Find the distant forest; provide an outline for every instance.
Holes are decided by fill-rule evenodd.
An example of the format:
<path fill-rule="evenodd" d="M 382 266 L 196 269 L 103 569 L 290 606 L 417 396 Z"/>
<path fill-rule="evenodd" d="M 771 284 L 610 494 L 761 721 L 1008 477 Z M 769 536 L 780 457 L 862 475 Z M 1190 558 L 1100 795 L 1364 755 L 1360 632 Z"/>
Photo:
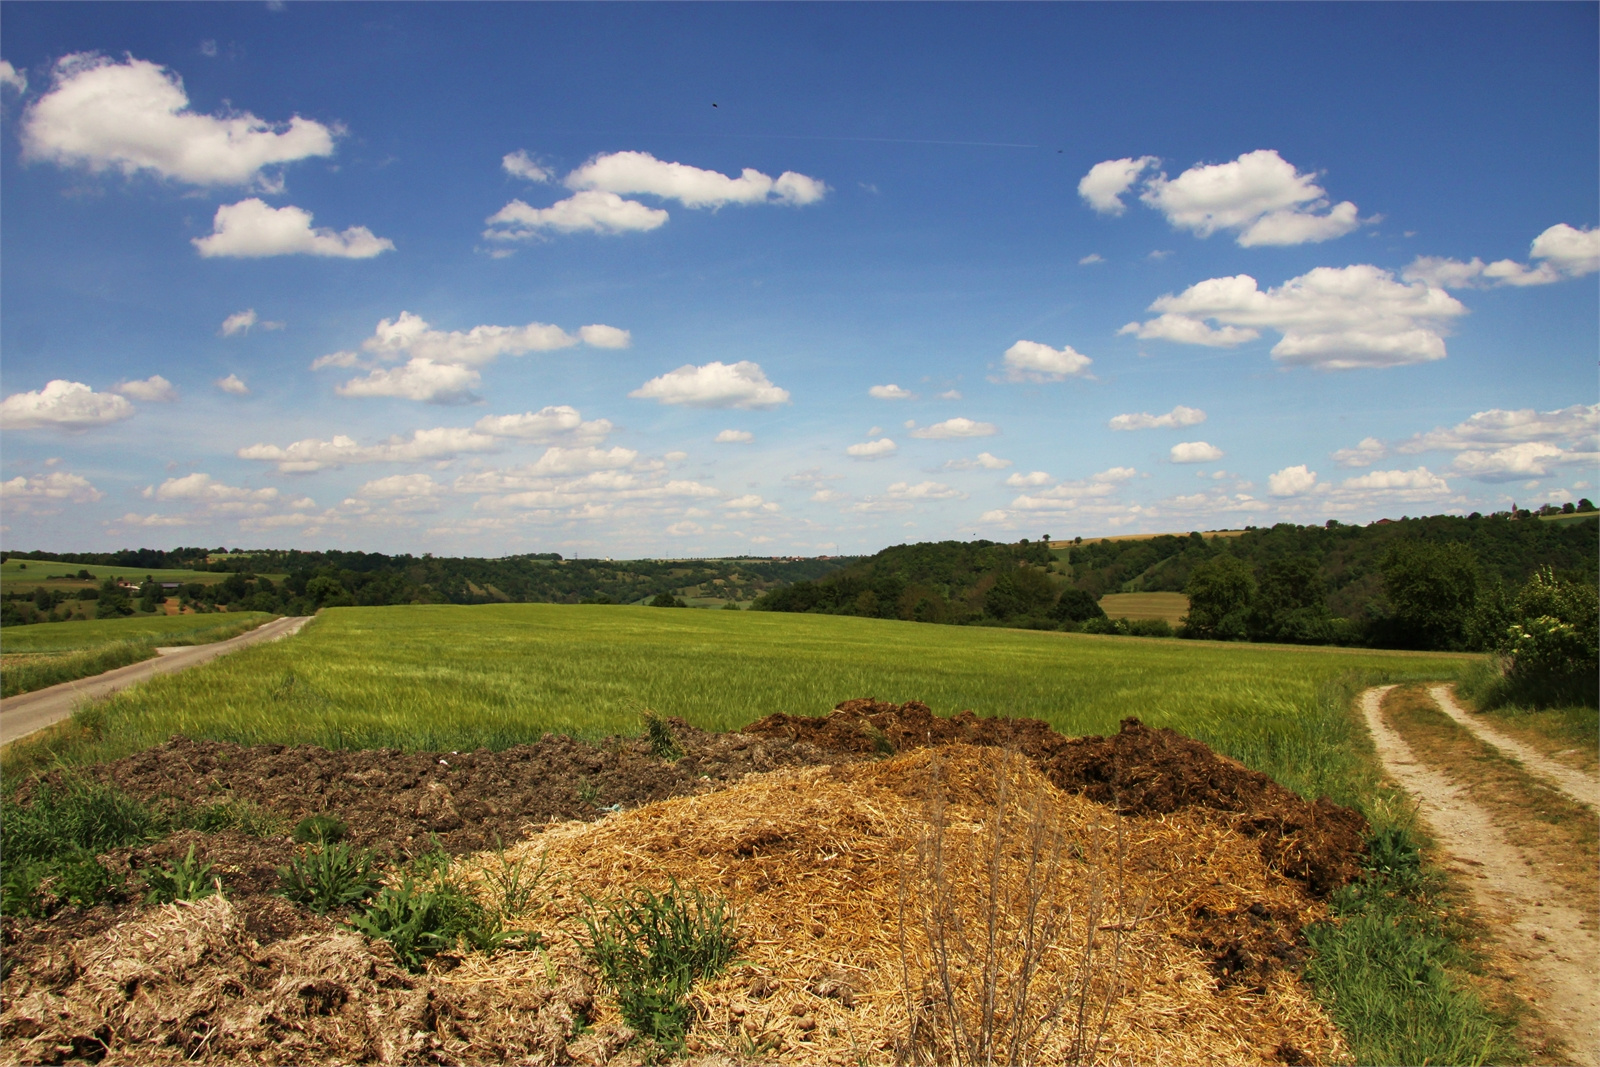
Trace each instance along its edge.
<path fill-rule="evenodd" d="M 1596 584 L 1600 526 L 1591 512 L 1549 521 L 1524 514 L 1469 517 L 1437 516 L 1355 526 L 1332 521 L 1320 526 L 1277 525 L 1232 535 L 1168 535 L 1136 540 L 1079 540 L 1055 549 L 1045 542 L 944 542 L 894 546 L 817 580 L 804 580 L 767 593 L 751 606 L 758 610 L 811 612 L 948 623 L 1167 635 L 1173 631 L 1160 621 L 1129 624 L 1103 618 L 1098 598 L 1114 592 L 1185 592 L 1191 597 L 1191 616 L 1179 636 L 1394 647 L 1471 649 L 1492 647 L 1510 620 L 1514 599 L 1538 572 L 1591 591 Z"/>
<path fill-rule="evenodd" d="M 588 603 L 644 603 L 664 593 L 704 604 L 740 604 L 793 581 L 818 578 L 852 560 L 747 558 L 692 560 L 624 560 L 566 559 L 552 552 L 491 559 L 420 556 L 335 551 L 315 552 L 272 550 L 235 551 L 180 548 L 169 551 L 143 549 L 101 553 L 5 552 L 5 559 L 48 559 L 80 565 L 221 572 L 228 576 L 220 582 L 183 584 L 177 592 L 183 604 L 203 611 L 220 607 L 306 615 L 322 607 L 431 603 L 476 604 L 506 602 Z M 46 620 L 59 601 L 97 590 L 43 590 L 5 596 L 6 624 Z M 158 595 L 142 588 L 132 598 L 135 604 Z"/>

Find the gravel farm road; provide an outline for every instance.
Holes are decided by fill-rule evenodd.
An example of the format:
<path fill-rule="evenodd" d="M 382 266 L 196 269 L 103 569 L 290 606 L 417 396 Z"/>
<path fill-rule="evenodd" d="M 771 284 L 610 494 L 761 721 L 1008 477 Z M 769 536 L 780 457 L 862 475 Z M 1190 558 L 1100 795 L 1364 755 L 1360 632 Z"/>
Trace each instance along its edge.
<path fill-rule="evenodd" d="M 210 644 L 162 649 L 157 657 L 100 674 L 0 700 L 0 746 L 9 743 L 68 717 L 78 704 L 102 698 L 128 686 L 159 674 L 174 672 L 198 665 L 248 645 L 279 639 L 297 633 L 311 617 L 286 617 L 273 620 L 234 638 Z"/>

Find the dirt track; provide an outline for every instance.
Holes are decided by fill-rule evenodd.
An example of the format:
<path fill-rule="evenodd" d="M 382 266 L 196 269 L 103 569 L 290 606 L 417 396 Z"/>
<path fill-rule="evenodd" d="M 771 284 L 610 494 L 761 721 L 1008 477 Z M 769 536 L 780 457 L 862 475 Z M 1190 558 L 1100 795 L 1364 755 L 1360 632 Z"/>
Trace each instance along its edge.
<path fill-rule="evenodd" d="M 1529 772 L 1543 778 L 1575 800 L 1592 808 L 1600 808 L 1600 782 L 1580 771 L 1564 766 L 1469 714 L 1455 703 L 1448 686 L 1431 686 L 1428 693 L 1448 716 L 1477 737 L 1521 762 Z"/>
<path fill-rule="evenodd" d="M 1366 690 L 1361 707 L 1387 774 L 1419 800 L 1419 811 L 1457 870 L 1471 870 L 1470 884 L 1477 906 L 1493 921 L 1500 940 L 1534 986 L 1529 995 L 1549 1025 L 1571 1049 L 1576 1063 L 1600 1063 L 1600 944 L 1583 911 L 1565 902 L 1570 895 L 1540 872 L 1550 858 L 1526 853 L 1516 842 L 1515 828 L 1501 825 L 1444 770 L 1420 763 L 1407 743 L 1382 717 L 1382 700 L 1393 685 Z"/>
<path fill-rule="evenodd" d="M 289 617 L 274 620 L 229 640 L 209 644 L 158 650 L 163 653 L 157 657 L 100 674 L 0 700 L 0 745 L 9 743 L 68 717 L 76 706 L 86 701 L 100 699 L 128 686 L 157 675 L 187 669 L 248 645 L 289 636 L 295 633 L 309 621 L 310 617 Z"/>

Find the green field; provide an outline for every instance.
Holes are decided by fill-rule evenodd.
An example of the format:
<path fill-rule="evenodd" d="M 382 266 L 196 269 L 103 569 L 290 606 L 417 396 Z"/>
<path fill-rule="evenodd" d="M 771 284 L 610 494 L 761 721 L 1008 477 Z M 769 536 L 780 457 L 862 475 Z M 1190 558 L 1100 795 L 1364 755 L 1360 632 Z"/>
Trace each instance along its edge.
<path fill-rule="evenodd" d="M 1133 593 L 1107 594 L 1100 599 L 1099 604 L 1108 617 L 1135 620 L 1162 619 L 1174 627 L 1179 626 L 1183 617 L 1189 611 L 1189 600 L 1183 593 L 1167 592 L 1146 593 Z"/>
<path fill-rule="evenodd" d="M 1365 735 L 1348 712 L 1352 686 L 1390 681 L 1453 678 L 1471 662 L 1470 657 L 1145 639 L 930 625 L 832 616 L 528 604 L 330 609 L 292 640 L 252 647 L 203 667 L 151 680 L 96 709 L 98 742 L 75 758 L 98 759 L 135 751 L 176 733 L 240 742 L 442 750 L 503 747 L 555 732 L 590 738 L 637 731 L 645 707 L 708 729 L 734 729 L 773 711 L 820 714 L 851 696 L 925 701 L 942 714 L 968 707 L 983 715 L 1035 716 L 1070 734 L 1114 732 L 1123 716 L 1180 729 L 1302 791 L 1368 807 L 1376 789 Z"/>
<path fill-rule="evenodd" d="M 84 650 L 121 641 L 139 641 L 162 646 L 208 643 L 219 639 L 216 634 L 242 632 L 275 617 L 265 612 L 239 612 L 235 613 L 175 615 L 138 615 L 115 619 L 37 624 L 7 628 L 0 632 L 0 651 L 8 655 L 23 653 L 53 653 Z"/>
<path fill-rule="evenodd" d="M 148 577 L 159 582 L 215 584 L 227 579 L 230 574 L 223 572 L 106 566 L 55 561 L 11 558 L 0 564 L 0 585 L 8 591 L 28 591 L 43 583 L 53 588 L 72 588 L 89 587 L 109 577 L 125 579 L 138 584 Z M 96 577 L 93 582 L 78 580 L 75 575 L 85 569 Z M 273 581 L 281 580 L 285 575 L 270 575 Z"/>

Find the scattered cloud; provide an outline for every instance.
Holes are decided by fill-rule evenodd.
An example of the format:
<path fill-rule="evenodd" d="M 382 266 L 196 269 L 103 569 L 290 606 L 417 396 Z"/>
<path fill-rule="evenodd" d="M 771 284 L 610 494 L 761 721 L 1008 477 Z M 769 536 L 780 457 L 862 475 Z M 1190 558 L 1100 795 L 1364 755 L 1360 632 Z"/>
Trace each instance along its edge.
<path fill-rule="evenodd" d="M 373 368 L 365 377 L 353 379 L 335 387 L 337 395 L 348 397 L 390 397 L 442 404 L 460 404 L 473 402 L 479 398 L 471 391 L 481 383 L 481 374 L 473 368 L 453 363 L 438 363 L 428 358 L 414 358 L 396 368 Z"/>
<path fill-rule="evenodd" d="M 435 429 L 414 431 L 410 436 L 395 435 L 380 444 L 361 446 L 350 436 L 338 435 L 329 440 L 307 438 L 282 447 L 263 443 L 240 448 L 236 454 L 239 458 L 274 463 L 279 471 L 286 473 L 305 473 L 348 464 L 382 462 L 414 462 L 448 459 L 464 453 L 489 452 L 500 447 L 499 438 L 465 428 L 440 427 Z"/>
<path fill-rule="evenodd" d="M 587 191 L 578 193 L 544 208 L 535 208 L 516 198 L 486 220 L 488 227 L 483 234 L 486 239 L 502 241 L 528 240 L 541 236 L 544 231 L 563 233 L 591 232 L 605 234 L 650 231 L 668 222 L 669 213 L 607 192 Z"/>
<path fill-rule="evenodd" d="M 525 150 L 520 149 L 514 152 L 506 154 L 502 159 L 502 167 L 509 175 L 529 181 L 540 183 L 553 181 L 554 175 L 552 171 L 536 162 Z"/>
<path fill-rule="evenodd" d="M 897 452 L 897 445 L 892 439 L 880 438 L 881 439 L 849 445 L 846 449 L 846 454 L 853 458 L 860 460 L 870 460 L 882 458 Z"/>
<path fill-rule="evenodd" d="M 1121 216 L 1126 206 L 1121 199 L 1147 169 L 1159 164 L 1159 160 L 1155 155 L 1104 161 L 1093 166 L 1078 184 L 1078 193 L 1094 210 L 1102 214 Z"/>
<path fill-rule="evenodd" d="M 16 477 L 0 483 L 0 500 L 4 500 L 9 507 L 37 512 L 40 504 L 73 503 L 92 503 L 100 500 L 106 495 L 81 476 L 67 471 L 50 471 L 43 474 Z"/>
<path fill-rule="evenodd" d="M 149 379 L 143 380 L 124 381 L 112 387 L 112 391 L 135 400 L 150 402 L 172 402 L 180 398 L 172 383 L 160 375 L 153 375 Z"/>
<path fill-rule="evenodd" d="M 1159 428 L 1176 428 L 1197 425 L 1206 421 L 1206 414 L 1203 410 L 1182 405 L 1177 405 L 1169 412 L 1159 415 L 1152 415 L 1148 413 L 1126 414 L 1117 415 L 1110 420 L 1108 426 L 1115 431 L 1129 431 Z"/>
<path fill-rule="evenodd" d="M 911 436 L 920 439 L 947 439 L 990 436 L 998 433 L 998 429 L 993 423 L 979 422 L 963 417 L 956 417 L 925 427 L 911 429 Z"/>
<path fill-rule="evenodd" d="M 1054 480 L 1048 473 L 1041 471 L 1035 471 L 1027 474 L 1014 473 L 1005 480 L 1005 485 L 1016 488 L 1025 488 L 1041 486 L 1050 484 Z"/>
<path fill-rule="evenodd" d="M 226 485 L 205 473 L 196 472 L 182 477 L 168 479 L 159 486 L 146 487 L 142 494 L 145 498 L 164 502 L 181 501 L 208 505 L 238 503 L 268 503 L 278 499 L 279 491 L 271 487 L 254 490 Z"/>
<path fill-rule="evenodd" d="M 1198 165 L 1169 180 L 1163 171 L 1145 181 L 1140 201 L 1162 213 L 1173 227 L 1190 230 L 1203 239 L 1222 229 L 1236 232 L 1239 246 L 1287 246 L 1321 242 L 1348 234 L 1362 224 L 1355 204 L 1349 201 L 1332 204 L 1312 173 L 1300 173 L 1274 150 L 1266 149 L 1245 153 L 1233 161 L 1211 165 Z"/>
<path fill-rule="evenodd" d="M 422 504 L 432 505 L 447 492 L 447 488 L 425 473 L 396 474 L 367 482 L 356 491 L 356 497 L 371 500 L 386 500 L 396 502 L 399 506 L 413 508 Z"/>
<path fill-rule="evenodd" d="M 1171 462 L 1183 464 L 1211 462 L 1222 458 L 1225 454 L 1222 450 L 1203 441 L 1177 443 L 1170 450 Z"/>
<path fill-rule="evenodd" d="M 1563 223 L 1549 227 L 1534 239 L 1530 248 L 1531 265 L 1505 259 L 1486 264 L 1478 257 L 1465 261 L 1442 257 L 1418 256 L 1403 272 L 1403 279 L 1443 288 L 1486 288 L 1494 286 L 1527 286 L 1549 284 L 1583 276 L 1600 270 L 1600 228 L 1582 230 Z"/>
<path fill-rule="evenodd" d="M 254 308 L 250 308 L 228 316 L 223 322 L 219 330 L 220 336 L 229 337 L 249 333 L 251 329 L 257 327 L 268 331 L 285 329 L 285 322 L 260 320 Z"/>
<path fill-rule="evenodd" d="M 69 167 L 80 166 L 97 173 L 113 168 L 128 176 L 142 172 L 198 186 L 256 185 L 267 190 L 282 184 L 261 174 L 265 167 L 333 154 L 337 129 L 296 115 L 287 122 L 270 123 L 244 111 L 217 117 L 192 112 L 180 76 L 157 64 L 130 57 L 120 63 L 97 53 L 75 53 L 59 58 L 52 72 L 52 87 L 25 110 L 21 130 L 24 158 Z"/>
<path fill-rule="evenodd" d="M 1316 483 L 1317 477 L 1316 472 L 1310 471 L 1304 463 L 1294 466 L 1285 468 L 1269 476 L 1268 481 L 1269 493 L 1276 497 L 1292 497 L 1302 495 L 1312 490 Z"/>
<path fill-rule="evenodd" d="M 556 440 L 563 440 L 575 444 L 594 444 L 602 441 L 613 431 L 613 424 L 607 419 L 584 421 L 579 411 L 568 404 L 542 407 L 538 412 L 483 417 L 474 424 L 474 430 L 495 437 L 508 438 L 537 443 L 549 443 Z"/>
<path fill-rule="evenodd" d="M 1366 437 L 1353 448 L 1341 449 L 1331 453 L 1330 457 L 1342 467 L 1357 467 L 1370 466 L 1382 459 L 1388 454 L 1387 446 L 1376 438 Z"/>
<path fill-rule="evenodd" d="M 1078 261 L 1079 265 L 1091 265 L 1105 262 L 1105 258 L 1097 253 L 1091 253 L 1082 257 Z"/>
<path fill-rule="evenodd" d="M 592 347 L 607 349 L 626 349 L 631 347 L 632 340 L 630 331 L 602 324 L 591 324 L 579 328 L 578 333 L 579 338 L 583 343 Z"/>
<path fill-rule="evenodd" d="M 1101 515 L 1115 521 L 1118 516 L 1130 514 L 1130 508 L 1138 508 L 1112 500 L 1138 472 L 1135 468 L 1118 466 L 1099 472 L 1086 479 L 1062 482 L 1050 487 L 1019 495 L 1011 503 L 1010 510 L 1000 509 L 986 513 L 980 521 L 1008 523 L 1019 517 L 1013 512 L 1021 512 L 1038 519 L 1048 515 L 1069 513 Z"/>
<path fill-rule="evenodd" d="M 377 237 L 364 226 L 353 226 L 340 233 L 328 228 L 312 228 L 312 213 L 291 205 L 275 209 L 258 198 L 250 198 L 234 204 L 218 206 L 214 217 L 212 234 L 191 240 L 202 257 L 258 258 L 298 254 L 337 258 L 366 259 L 394 249 L 392 240 Z"/>
<path fill-rule="evenodd" d="M 774 512 L 780 510 L 780 506 L 773 502 L 766 501 L 759 494 L 746 494 L 723 502 L 722 507 L 731 511 L 739 511 L 752 512 L 759 511 Z"/>
<path fill-rule="evenodd" d="M 1412 454 L 1435 450 L 1456 452 L 1451 469 L 1480 481 L 1497 482 L 1547 476 L 1555 467 L 1578 464 L 1592 466 L 1600 462 L 1600 404 L 1581 405 L 1550 411 L 1493 409 L 1475 414 L 1456 426 L 1419 434 L 1398 446 L 1397 452 Z"/>
<path fill-rule="evenodd" d="M 135 412 L 134 406 L 125 398 L 114 393 L 97 393 L 84 383 L 58 379 L 48 382 L 42 390 L 10 394 L 0 404 L 0 426 L 12 430 L 52 428 L 70 431 L 80 431 L 130 418 Z"/>
<path fill-rule="evenodd" d="M 946 461 L 943 465 L 943 469 L 956 470 L 986 469 L 993 470 L 1006 469 L 1012 465 L 1012 461 L 996 457 L 987 452 L 981 452 L 974 458 L 969 459 L 963 458 Z"/>
<path fill-rule="evenodd" d="M 1274 359 L 1289 365 L 1306 365 L 1325 370 L 1391 366 L 1443 359 L 1446 354 L 1443 333 L 1450 321 L 1466 313 L 1466 308 L 1445 291 L 1422 282 L 1401 283 L 1389 272 L 1367 264 L 1340 268 L 1320 267 L 1263 292 L 1250 275 L 1208 279 L 1175 295 L 1164 295 L 1149 306 L 1162 317 L 1145 323 L 1129 323 L 1118 332 L 1179 342 L 1228 347 L 1259 336 L 1255 327 L 1275 329 L 1283 335 L 1271 351 Z M 1223 324 L 1220 330 L 1207 326 L 1204 319 Z"/>
<path fill-rule="evenodd" d="M 0 60 L 0 87 L 11 89 L 21 94 L 26 92 L 28 84 L 26 74 L 15 69 L 9 61 Z"/>
<path fill-rule="evenodd" d="M 1425 467 L 1419 467 L 1412 470 L 1373 471 L 1365 475 L 1345 479 L 1341 486 L 1344 490 L 1421 492 L 1428 494 L 1448 492 L 1449 488 L 1445 481 Z"/>
<path fill-rule="evenodd" d="M 578 475 L 589 476 L 599 472 L 620 472 L 634 465 L 638 457 L 638 451 L 622 447 L 612 448 L 551 446 L 535 463 L 465 474 L 457 478 L 453 488 L 460 492 L 503 492 L 533 490 L 547 487 L 552 479 Z M 608 474 L 605 479 L 590 478 L 586 484 L 593 486 L 604 485 L 616 488 L 636 484 L 633 474 Z"/>
<path fill-rule="evenodd" d="M 868 391 L 869 396 L 876 399 L 891 400 L 911 399 L 915 395 L 910 391 L 892 383 L 883 385 L 872 385 Z"/>
<path fill-rule="evenodd" d="M 958 499 L 964 497 L 964 493 L 947 485 L 931 481 L 925 481 L 913 485 L 906 482 L 898 482 L 890 485 L 884 493 L 887 498 L 893 500 L 906 500 L 910 501 Z"/>
<path fill-rule="evenodd" d="M 772 384 L 758 363 L 741 361 L 730 365 L 714 361 L 702 366 L 687 364 L 651 380 L 628 394 L 632 398 L 658 400 L 661 404 L 713 408 L 771 408 L 787 403 L 790 398 L 789 392 Z"/>
<path fill-rule="evenodd" d="M 954 401 L 963 399 L 962 394 L 957 390 L 951 389 L 938 394 L 938 399 Z"/>
<path fill-rule="evenodd" d="M 755 435 L 750 431 L 734 429 L 725 429 L 717 434 L 714 440 L 718 443 L 734 443 L 739 444 L 752 442 Z"/>
<path fill-rule="evenodd" d="M 164 515 L 156 514 L 144 515 L 130 512 L 115 521 L 114 525 L 131 528 L 150 528 L 173 527 L 193 525 L 197 520 L 189 516 L 181 515 Z"/>
<path fill-rule="evenodd" d="M 250 395 L 250 390 L 244 381 L 235 374 L 230 374 L 225 377 L 216 380 L 213 384 L 220 390 L 229 394 L 239 396 Z"/>
<path fill-rule="evenodd" d="M 1061 381 L 1068 377 L 1087 375 L 1092 360 L 1073 349 L 1070 345 L 1058 350 L 1044 344 L 1027 340 L 1019 340 L 1004 352 L 1005 380 L 1013 382 L 1044 382 Z"/>

